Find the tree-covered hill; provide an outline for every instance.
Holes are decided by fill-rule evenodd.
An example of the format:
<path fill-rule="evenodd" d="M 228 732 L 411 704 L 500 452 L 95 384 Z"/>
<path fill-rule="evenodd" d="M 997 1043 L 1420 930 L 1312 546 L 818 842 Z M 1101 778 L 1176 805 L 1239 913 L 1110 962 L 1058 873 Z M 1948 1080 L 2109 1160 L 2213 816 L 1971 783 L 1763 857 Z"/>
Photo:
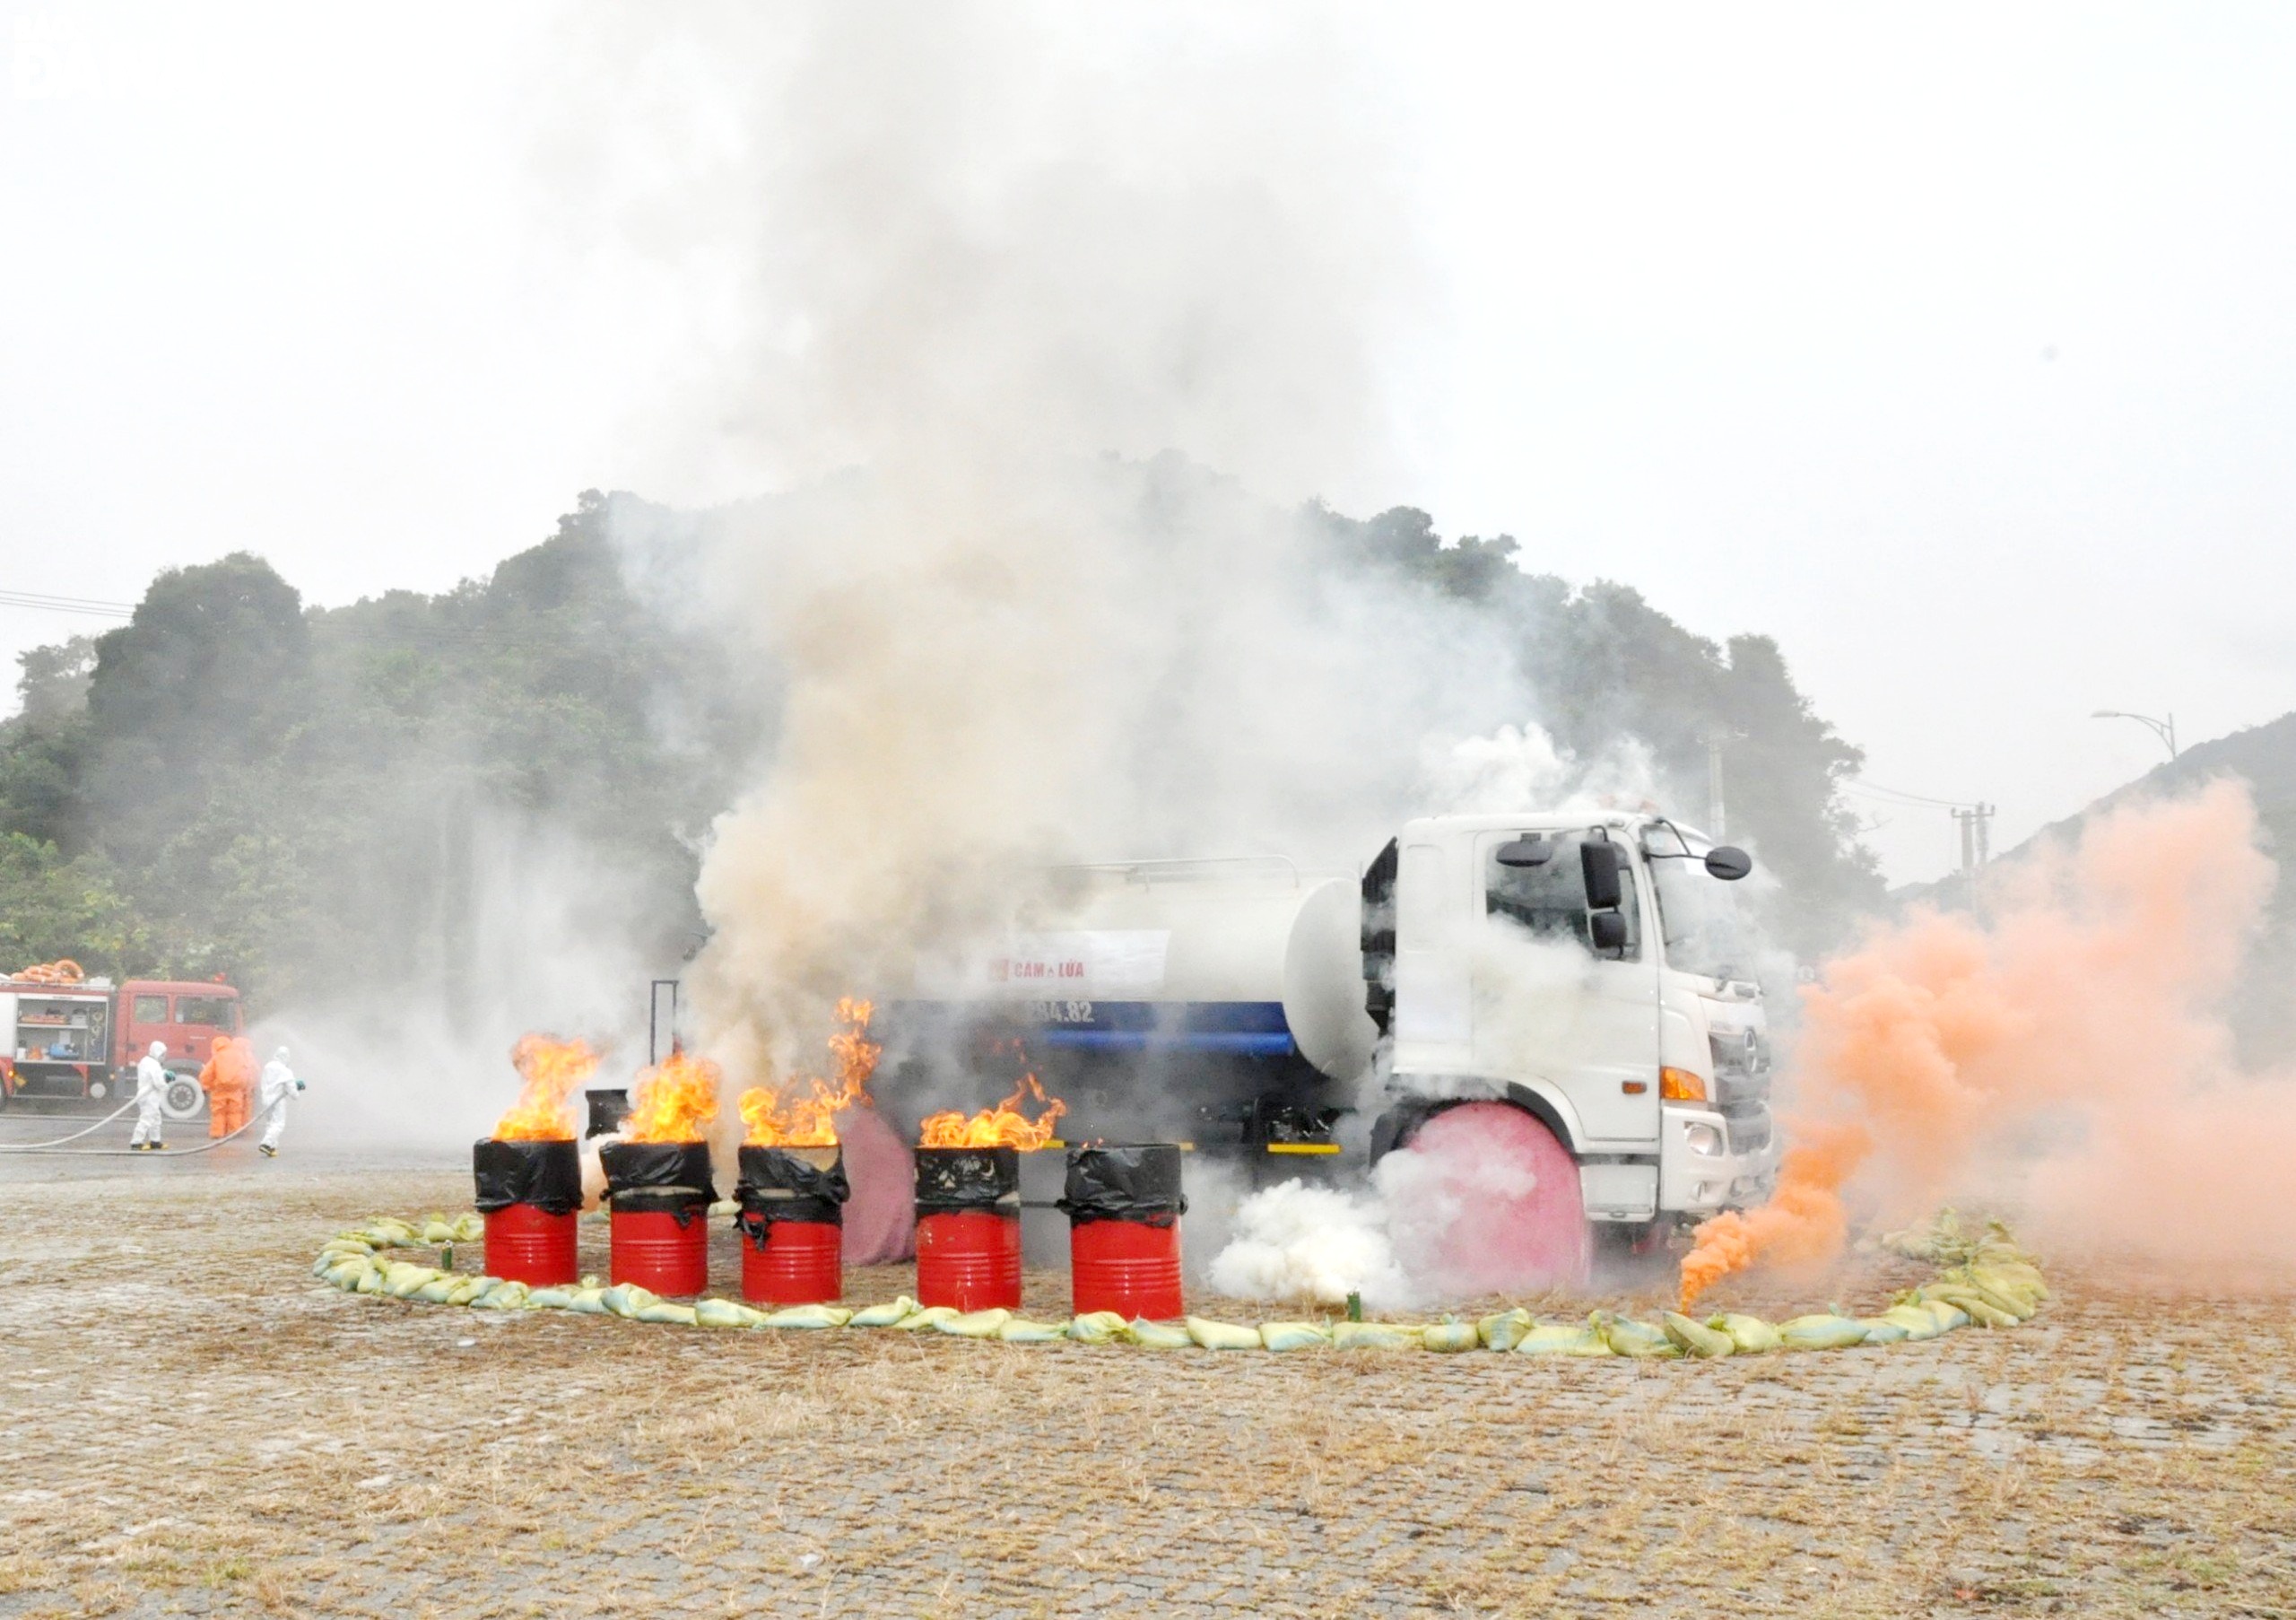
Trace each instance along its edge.
<path fill-rule="evenodd" d="M 465 964 L 488 929 L 615 930 L 641 959 L 673 968 L 699 936 L 691 885 L 705 831 L 765 758 L 775 720 L 770 685 L 726 649 L 672 624 L 631 579 L 617 535 L 642 526 L 657 549 L 694 532 L 691 522 L 628 496 L 591 492 L 546 540 L 441 596 L 396 592 L 336 609 L 311 608 L 267 562 L 245 553 L 160 575 L 126 626 L 25 655 L 20 713 L 0 726 L 0 965 L 73 954 L 91 971 L 230 976 L 264 1006 L 309 1005 L 404 986 L 437 991 L 451 1012 Z M 1533 719 L 1583 756 L 1628 736 L 1640 740 L 1695 820 L 1709 730 L 1728 734 L 1732 833 L 1755 845 L 1783 881 L 1778 924 L 1797 948 L 1821 946 L 1881 890 L 1833 791 L 1859 756 L 1809 710 L 1772 640 L 1746 634 L 1720 645 L 1682 628 L 1628 588 L 1523 572 L 1509 538 L 1443 543 L 1426 514 L 1401 508 L 1360 522 L 1316 508 L 1300 516 L 1333 568 L 1392 570 L 1495 616 L 1545 706 Z M 489 915 L 490 881 L 507 852 L 547 847 L 561 898 L 545 924 Z"/>

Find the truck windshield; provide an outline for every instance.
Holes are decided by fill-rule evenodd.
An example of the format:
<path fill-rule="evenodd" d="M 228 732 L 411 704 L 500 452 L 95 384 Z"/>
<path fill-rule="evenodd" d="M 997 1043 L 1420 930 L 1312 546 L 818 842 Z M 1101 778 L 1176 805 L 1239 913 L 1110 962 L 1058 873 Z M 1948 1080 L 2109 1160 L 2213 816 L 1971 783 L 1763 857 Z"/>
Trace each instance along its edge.
<path fill-rule="evenodd" d="M 1667 963 L 1682 971 L 1724 980 L 1750 980 L 1756 971 L 1752 934 L 1742 917 L 1730 884 L 1708 874 L 1702 862 L 1704 848 L 1687 844 L 1675 836 L 1652 840 L 1648 846 Z"/>
<path fill-rule="evenodd" d="M 1510 868 L 1498 863 L 1497 849 L 1511 834 L 1494 839 L 1485 855 L 1486 914 L 1509 919 L 1540 938 L 1570 938 L 1591 949 L 1587 893 L 1579 852 L 1583 835 L 1573 833 L 1551 834 L 1555 851 L 1551 859 L 1535 867 Z M 1622 898 L 1620 911 L 1626 925 L 1626 943 L 1617 960 L 1639 960 L 1639 913 L 1631 861 L 1622 861 L 1619 871 Z"/>

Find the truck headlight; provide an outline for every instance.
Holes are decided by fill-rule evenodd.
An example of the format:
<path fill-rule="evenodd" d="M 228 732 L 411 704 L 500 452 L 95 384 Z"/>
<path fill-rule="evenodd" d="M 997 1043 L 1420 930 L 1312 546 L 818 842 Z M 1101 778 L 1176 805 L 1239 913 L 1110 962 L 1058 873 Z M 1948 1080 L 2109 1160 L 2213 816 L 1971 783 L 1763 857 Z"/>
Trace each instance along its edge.
<path fill-rule="evenodd" d="M 1684 1143 L 1692 1153 L 1706 1156 L 1719 1156 L 1725 1152 L 1726 1145 L 1722 1132 L 1711 1124 L 1693 1123 L 1685 1128 Z"/>

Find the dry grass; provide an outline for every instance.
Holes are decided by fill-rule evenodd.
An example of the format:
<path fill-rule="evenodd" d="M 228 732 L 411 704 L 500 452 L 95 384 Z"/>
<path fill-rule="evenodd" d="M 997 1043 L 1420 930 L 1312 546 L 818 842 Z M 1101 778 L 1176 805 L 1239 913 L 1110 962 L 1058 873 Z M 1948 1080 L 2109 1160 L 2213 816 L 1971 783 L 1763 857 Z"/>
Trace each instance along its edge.
<path fill-rule="evenodd" d="M 1060 1616 L 1114 1608 L 1313 1616 L 1648 1612 L 2296 1615 L 2296 1449 L 2290 1433 L 2296 1331 L 2286 1301 L 2164 1298 L 2100 1275 L 2057 1275 L 2060 1299 L 2027 1328 L 1881 1350 L 1704 1363 L 1548 1361 L 1484 1354 L 1230 1355 L 991 1345 L 880 1333 L 719 1335 L 548 1313 L 507 1316 L 342 1296 L 307 1276 L 309 1256 L 325 1232 L 369 1213 L 459 1206 L 468 1184 L 448 1175 L 294 1176 L 273 1166 L 257 1202 L 252 1175 L 17 1185 L 0 1221 L 0 1342 L 7 1351 L 0 1464 L 0 1616 L 195 1613 L 284 1616 L 892 1614 Z M 1843 1302 L 1866 1307 L 1919 1269 L 1891 1260 L 1832 1282 Z M 1062 1278 L 1031 1274 L 1033 1311 L 1063 1314 Z M 890 1296 L 909 1280 L 895 1267 L 855 1278 L 856 1295 Z M 1815 1302 L 1805 1293 L 1743 1301 L 1777 1312 Z M 722 1235 L 718 1276 L 738 1264 Z"/>

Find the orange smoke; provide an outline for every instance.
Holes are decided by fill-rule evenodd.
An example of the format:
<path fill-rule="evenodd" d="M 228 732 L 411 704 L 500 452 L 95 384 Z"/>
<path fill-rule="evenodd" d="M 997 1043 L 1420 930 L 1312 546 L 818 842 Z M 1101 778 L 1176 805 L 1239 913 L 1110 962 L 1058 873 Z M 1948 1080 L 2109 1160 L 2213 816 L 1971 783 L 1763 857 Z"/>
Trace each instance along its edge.
<path fill-rule="evenodd" d="M 1769 1206 L 1705 1224 L 1683 1269 L 1686 1295 L 1763 1256 L 1824 1258 L 1840 1248 L 1840 1183 L 1855 1169 L 1857 1199 L 1885 1218 L 1903 1218 L 1952 1193 L 1985 1192 L 1990 1174 L 2023 1203 L 2027 1231 L 2059 1250 L 2079 1247 L 2225 1275 L 2296 1261 L 2296 1243 L 2278 1213 L 2296 1193 L 2296 1090 L 2287 1077 L 2242 1073 L 2222 1011 L 2277 875 L 2257 847 L 2255 810 L 2242 784 L 2222 779 L 2182 800 L 2114 810 L 2093 820 L 2074 848 L 2058 844 L 1986 875 L 1987 920 L 1924 910 L 1873 935 L 1804 992 L 1805 1025 L 1790 1072 L 1799 1106 L 1820 1119 L 1865 1130 L 1871 1154 L 1787 1170 Z"/>
<path fill-rule="evenodd" d="M 1798 1129 L 1782 1160 L 1778 1185 L 1769 1203 L 1748 1213 L 1726 1212 L 1699 1224 L 1692 1251 L 1682 1260 L 1680 1308 L 1687 1313 L 1700 1295 L 1716 1282 L 1764 1259 L 1789 1267 L 1823 1264 L 1840 1251 L 1848 1225 L 1839 1188 L 1873 1149 L 1869 1133 L 1856 1125 L 1831 1124 Z"/>
<path fill-rule="evenodd" d="M 705 1140 L 718 1110 L 718 1067 L 715 1064 L 675 1048 L 662 1064 L 641 1073 L 633 1090 L 632 1105 L 622 1128 L 624 1138 L 632 1142 L 674 1143 Z"/>
<path fill-rule="evenodd" d="M 742 1092 L 737 1103 L 745 1128 L 744 1141 L 750 1145 L 827 1147 L 838 1145 L 834 1116 L 847 1107 L 869 1102 L 865 1089 L 883 1050 L 866 1038 L 874 1007 L 871 1002 L 848 997 L 839 1000 L 835 1015 L 841 1030 L 828 1040 L 834 1072 L 833 1081 L 814 1076 L 794 1084 L 806 1088 L 802 1094 L 768 1087 L 753 1087 Z"/>
<path fill-rule="evenodd" d="M 538 1032 L 523 1035 L 512 1049 L 511 1060 L 522 1079 L 521 1091 L 516 1104 L 500 1118 L 491 1135 L 497 1140 L 571 1140 L 576 1133 L 566 1106 L 570 1093 L 590 1077 L 600 1063 L 600 1055 L 581 1040 L 563 1041 Z"/>
<path fill-rule="evenodd" d="M 1055 1124 L 1066 1111 L 1063 1101 L 1047 1095 L 1032 1072 L 1024 1074 L 1016 1090 L 994 1109 L 984 1109 L 969 1118 L 953 1110 L 928 1116 L 921 1123 L 919 1146 L 930 1148 L 972 1147 L 1007 1145 L 1025 1150 L 1039 1149 L 1051 1140 Z M 1033 1121 L 1018 1111 L 1025 1099 L 1042 1105 L 1043 1110 Z"/>

